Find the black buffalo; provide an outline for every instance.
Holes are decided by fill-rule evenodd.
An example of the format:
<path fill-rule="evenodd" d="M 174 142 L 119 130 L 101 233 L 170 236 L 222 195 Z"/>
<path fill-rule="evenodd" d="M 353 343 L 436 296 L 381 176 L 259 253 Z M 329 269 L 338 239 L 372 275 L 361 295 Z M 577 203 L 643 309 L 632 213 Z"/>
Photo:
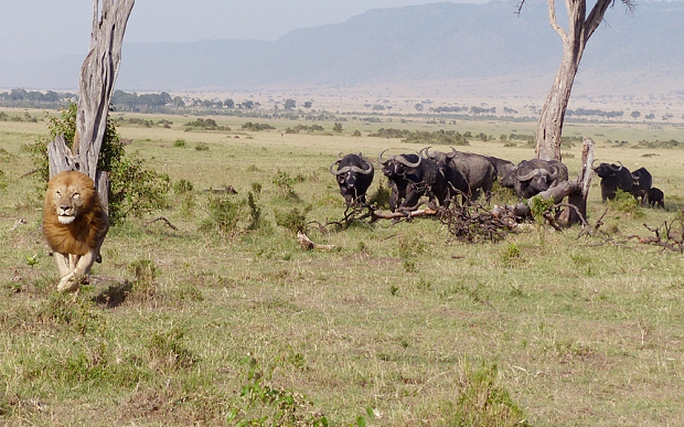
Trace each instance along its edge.
<path fill-rule="evenodd" d="M 552 160 L 533 159 L 521 161 L 508 176 L 512 181 L 516 194 L 521 198 L 530 198 L 541 192 L 545 191 L 563 181 L 568 181 L 568 171 L 566 166 L 558 160 Z"/>
<path fill-rule="evenodd" d="M 617 189 L 626 192 L 631 193 L 634 179 L 629 170 L 621 164 L 600 163 L 598 166 L 593 169 L 601 179 L 601 191 L 602 201 L 613 200 L 615 197 Z"/>
<path fill-rule="evenodd" d="M 365 204 L 366 200 L 366 193 L 373 180 L 374 174 L 374 168 L 371 162 L 366 159 L 360 154 L 348 154 L 338 160 L 330 166 L 330 172 L 335 176 L 342 195 L 348 207 L 357 204 Z M 336 171 L 333 167 L 337 166 Z"/>
<path fill-rule="evenodd" d="M 485 156 L 473 153 L 456 151 L 452 146 L 451 148 L 452 152 L 441 155 L 437 155 L 436 160 L 446 162 L 447 165 L 460 174 L 465 182 L 465 190 L 458 189 L 464 194 L 464 198 L 473 201 L 477 200 L 481 192 L 485 193 L 487 203 L 491 198 L 491 191 L 493 183 L 496 179 L 496 172 L 494 167 Z"/>
<path fill-rule="evenodd" d="M 416 154 L 406 154 L 394 155 L 383 161 L 383 154 L 388 150 L 385 150 L 379 154 L 378 160 L 382 167 L 382 172 L 387 178 L 391 189 L 390 206 L 390 211 L 411 211 L 418 207 L 421 196 L 427 196 L 432 204 L 436 200 L 442 206 L 448 202 L 448 185 L 444 176 L 440 171 L 436 163 L 429 159 L 424 158 Z"/>
<path fill-rule="evenodd" d="M 646 195 L 646 199 L 649 205 L 653 207 L 657 206 L 663 208 L 664 208 L 664 195 L 663 191 L 656 187 L 651 187 L 648 191 Z"/>
<path fill-rule="evenodd" d="M 514 169 L 515 165 L 514 163 L 508 160 L 503 159 L 492 156 L 485 156 L 493 166 L 497 177 L 502 186 L 506 186 L 513 187 L 513 183 L 511 180 L 509 185 L 504 184 L 504 180 L 509 176 L 510 172 Z"/>
<path fill-rule="evenodd" d="M 633 179 L 632 186 L 630 193 L 638 200 L 641 198 L 641 205 L 645 205 L 647 202 L 647 198 L 646 196 L 652 185 L 652 177 L 650 173 L 646 168 L 642 167 L 630 173 Z"/>
<path fill-rule="evenodd" d="M 453 197 L 459 194 L 464 195 L 468 195 L 470 191 L 468 184 L 462 174 L 452 165 L 451 161 L 454 156 L 450 153 L 445 153 L 438 151 L 429 152 L 429 146 L 420 151 L 421 157 L 427 158 L 433 161 L 437 166 L 440 173 L 445 179 L 447 185 L 448 195 L 448 200 L 452 200 Z"/>

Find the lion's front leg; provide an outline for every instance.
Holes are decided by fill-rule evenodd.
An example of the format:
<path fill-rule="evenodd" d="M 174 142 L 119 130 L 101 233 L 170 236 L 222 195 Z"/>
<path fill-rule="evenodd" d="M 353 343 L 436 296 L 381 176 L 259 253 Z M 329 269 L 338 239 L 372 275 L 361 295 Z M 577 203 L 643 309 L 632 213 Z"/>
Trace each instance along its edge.
<path fill-rule="evenodd" d="M 93 250 L 81 257 L 73 255 L 69 255 L 69 258 L 76 263 L 72 270 L 62 277 L 58 286 L 58 290 L 62 292 L 70 292 L 77 291 L 83 278 L 87 276 L 97 256 L 97 252 Z"/>
<path fill-rule="evenodd" d="M 72 272 L 76 264 L 76 260 L 73 259 L 73 255 L 69 254 L 64 254 L 57 252 L 53 252 L 53 256 L 56 262 L 57 267 L 59 272 L 60 278 L 66 277 L 68 275 Z"/>

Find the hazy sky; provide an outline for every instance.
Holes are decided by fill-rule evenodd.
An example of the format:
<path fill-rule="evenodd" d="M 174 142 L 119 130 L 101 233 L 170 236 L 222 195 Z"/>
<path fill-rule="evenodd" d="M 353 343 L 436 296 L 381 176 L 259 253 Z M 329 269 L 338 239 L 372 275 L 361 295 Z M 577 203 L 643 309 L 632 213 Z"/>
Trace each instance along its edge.
<path fill-rule="evenodd" d="M 125 42 L 176 42 L 209 39 L 248 39 L 275 40 L 294 29 L 342 22 L 369 9 L 398 7 L 438 2 L 439 0 L 137 0 L 127 26 Z M 1 0 L 0 21 L 0 62 L 14 62 L 39 61 L 69 54 L 85 54 L 89 41 L 93 2 L 86 0 Z M 448 2 L 484 3 L 488 0 L 441 0 Z"/>

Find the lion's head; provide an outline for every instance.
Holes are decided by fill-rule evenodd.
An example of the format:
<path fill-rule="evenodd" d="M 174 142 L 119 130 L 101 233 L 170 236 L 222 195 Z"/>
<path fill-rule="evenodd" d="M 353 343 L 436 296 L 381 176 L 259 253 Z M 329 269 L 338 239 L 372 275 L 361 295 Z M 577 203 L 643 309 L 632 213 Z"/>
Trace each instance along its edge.
<path fill-rule="evenodd" d="M 85 174 L 75 171 L 65 171 L 56 175 L 49 181 L 45 199 L 43 215 L 43 224 L 44 232 L 49 244 L 53 250 L 66 254 L 84 255 L 95 247 L 98 235 L 103 227 L 102 218 L 103 214 L 99 196 L 95 189 L 94 181 Z"/>

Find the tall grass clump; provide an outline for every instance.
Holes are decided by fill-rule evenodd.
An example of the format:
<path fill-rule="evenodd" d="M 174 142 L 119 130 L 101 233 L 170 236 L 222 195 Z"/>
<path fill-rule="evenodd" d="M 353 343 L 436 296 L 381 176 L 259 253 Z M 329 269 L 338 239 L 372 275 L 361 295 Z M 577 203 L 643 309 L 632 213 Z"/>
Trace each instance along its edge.
<path fill-rule="evenodd" d="M 447 405 L 451 413 L 447 418 L 447 425 L 451 427 L 487 427 L 496 426 L 500 427 L 529 426 L 522 410 L 512 399 L 508 391 L 502 388 L 497 384 L 498 370 L 497 365 L 483 362 L 477 369 L 466 366 L 459 379 L 461 391 L 456 403 Z"/>
<path fill-rule="evenodd" d="M 146 259 L 140 259 L 131 263 L 128 267 L 129 271 L 133 274 L 134 278 L 131 288 L 132 295 L 132 299 L 142 301 L 148 300 L 154 297 L 158 291 L 158 286 L 155 280 L 158 275 L 158 268 L 152 260 Z"/>

